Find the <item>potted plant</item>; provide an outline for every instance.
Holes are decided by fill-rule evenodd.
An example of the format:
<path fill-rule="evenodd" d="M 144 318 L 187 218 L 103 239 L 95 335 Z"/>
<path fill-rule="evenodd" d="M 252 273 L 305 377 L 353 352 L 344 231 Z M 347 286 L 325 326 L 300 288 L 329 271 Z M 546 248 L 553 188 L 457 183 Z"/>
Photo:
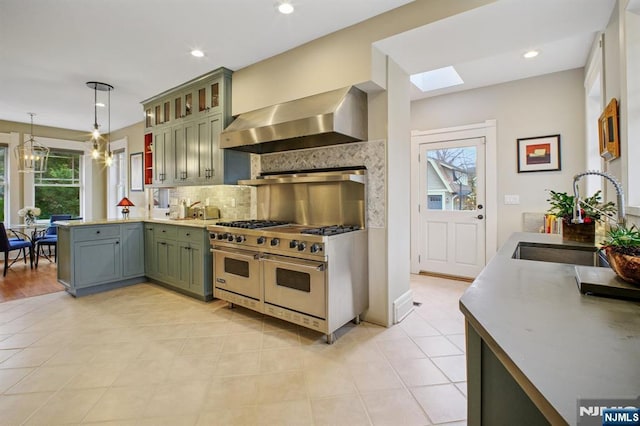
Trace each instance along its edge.
<path fill-rule="evenodd" d="M 636 284 L 640 284 L 640 231 L 634 225 L 629 228 L 622 226 L 615 227 L 609 230 L 607 234 L 607 238 L 603 243 L 603 249 L 607 256 L 610 266 L 619 277 L 628 282 Z"/>
<path fill-rule="evenodd" d="M 549 190 L 551 197 L 547 200 L 552 207 L 547 212 L 562 219 L 562 231 L 563 239 L 568 240 L 589 243 L 595 243 L 595 223 L 604 219 L 602 215 L 612 215 L 616 213 L 616 208 L 614 202 L 609 202 L 603 203 L 600 190 L 591 196 L 585 198 L 581 198 L 580 210 L 584 223 L 580 224 L 576 224 L 572 223 L 574 213 L 575 197 L 564 192 L 560 192 Z"/>

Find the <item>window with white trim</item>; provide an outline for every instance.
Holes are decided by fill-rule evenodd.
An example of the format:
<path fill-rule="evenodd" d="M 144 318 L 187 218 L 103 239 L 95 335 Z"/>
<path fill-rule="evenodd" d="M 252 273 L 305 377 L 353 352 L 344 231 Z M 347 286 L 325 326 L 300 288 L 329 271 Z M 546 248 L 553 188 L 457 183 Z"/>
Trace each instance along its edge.
<path fill-rule="evenodd" d="M 6 177 L 7 165 L 7 154 L 8 148 L 5 146 L 0 146 L 0 222 L 4 222 L 6 214 L 5 210 L 7 202 L 6 204 L 5 194 L 7 194 L 7 181 Z"/>
<path fill-rule="evenodd" d="M 52 149 L 49 155 L 46 173 L 34 174 L 34 185 L 35 205 L 41 209 L 40 219 L 47 219 L 53 214 L 70 214 L 74 216 L 80 216 L 81 175 L 83 156 L 82 152 L 59 150 Z"/>

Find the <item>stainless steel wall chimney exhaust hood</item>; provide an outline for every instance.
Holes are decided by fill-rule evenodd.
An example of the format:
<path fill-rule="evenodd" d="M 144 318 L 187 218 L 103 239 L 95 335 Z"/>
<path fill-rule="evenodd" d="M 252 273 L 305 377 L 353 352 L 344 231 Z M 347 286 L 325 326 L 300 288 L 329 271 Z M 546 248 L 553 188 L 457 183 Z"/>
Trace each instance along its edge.
<path fill-rule="evenodd" d="M 358 88 L 351 86 L 256 110 L 241 114 L 221 133 L 220 147 L 259 154 L 324 146 L 367 140 L 367 95 Z"/>

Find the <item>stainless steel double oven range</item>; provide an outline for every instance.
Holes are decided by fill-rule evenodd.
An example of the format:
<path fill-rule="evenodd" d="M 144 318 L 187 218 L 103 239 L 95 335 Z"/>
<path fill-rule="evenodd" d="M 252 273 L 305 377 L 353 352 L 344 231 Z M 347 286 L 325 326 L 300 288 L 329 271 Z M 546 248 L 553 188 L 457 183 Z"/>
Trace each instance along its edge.
<path fill-rule="evenodd" d="M 358 323 L 360 316 L 368 306 L 368 239 L 365 224 L 365 169 L 333 170 L 281 173 L 239 183 L 257 186 L 258 220 L 223 222 L 208 227 L 214 258 L 214 297 L 325 333 L 329 344 L 334 342 L 334 331 L 353 319 Z"/>

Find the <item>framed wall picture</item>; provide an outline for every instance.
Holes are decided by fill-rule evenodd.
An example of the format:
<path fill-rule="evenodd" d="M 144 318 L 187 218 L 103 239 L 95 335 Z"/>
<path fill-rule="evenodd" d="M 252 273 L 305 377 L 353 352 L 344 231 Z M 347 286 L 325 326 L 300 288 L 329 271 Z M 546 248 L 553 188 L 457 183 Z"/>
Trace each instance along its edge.
<path fill-rule="evenodd" d="M 617 101 L 614 97 L 607 106 L 600 117 L 598 122 L 599 138 L 599 151 L 601 156 L 607 160 L 612 160 L 620 156 L 619 134 L 618 123 L 618 108 Z"/>
<path fill-rule="evenodd" d="M 144 191 L 143 172 L 143 153 L 139 152 L 130 155 L 130 191 Z"/>
<path fill-rule="evenodd" d="M 561 170 L 561 161 L 560 134 L 554 135 L 524 138 L 517 139 L 517 153 L 518 173 L 530 172 L 553 171 Z"/>

